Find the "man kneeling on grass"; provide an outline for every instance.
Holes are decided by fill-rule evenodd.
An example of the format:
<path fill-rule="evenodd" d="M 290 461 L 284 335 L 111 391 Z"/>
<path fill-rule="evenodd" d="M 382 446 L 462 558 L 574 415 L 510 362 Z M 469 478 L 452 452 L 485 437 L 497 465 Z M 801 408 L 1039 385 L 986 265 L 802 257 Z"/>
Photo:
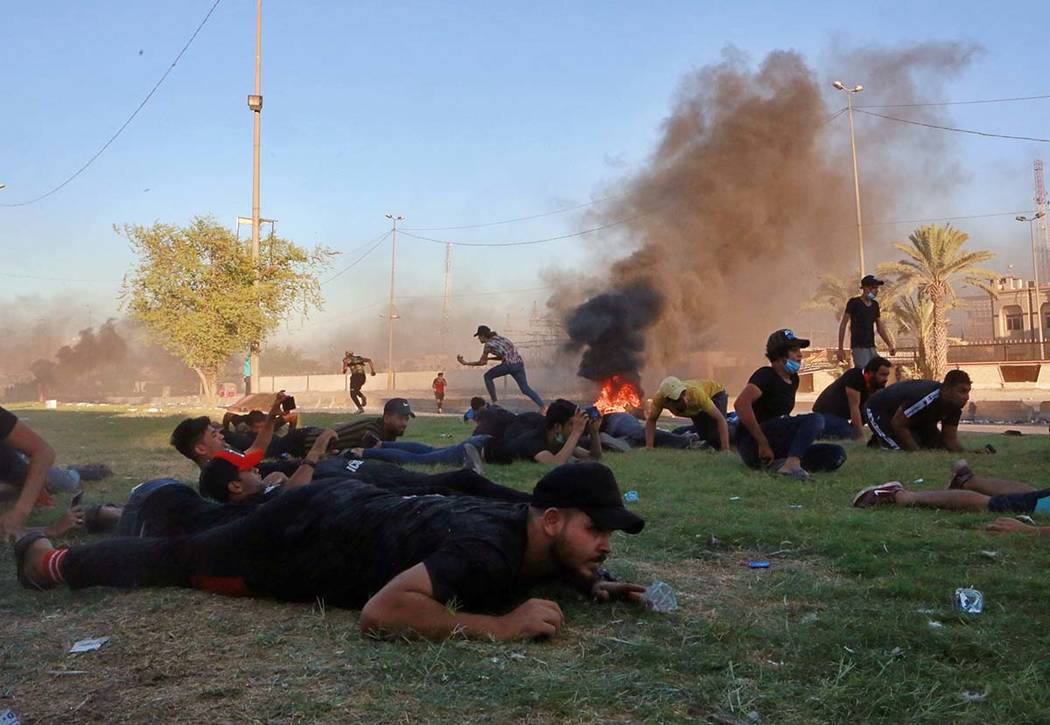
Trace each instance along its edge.
<path fill-rule="evenodd" d="M 963 459 L 952 466 L 952 476 L 946 489 L 930 491 L 909 491 L 896 481 L 862 489 L 853 499 L 853 507 L 864 508 L 881 505 L 904 507 L 921 507 L 960 511 L 1023 514 L 1050 514 L 1050 488 L 1040 490 L 1019 481 L 978 477 Z M 1050 526 L 1037 526 L 1010 518 L 999 518 L 987 527 L 990 531 L 1005 532 L 1021 532 L 1050 535 Z"/>
<path fill-rule="evenodd" d="M 932 380 L 914 380 L 899 382 L 872 394 L 866 403 L 864 417 L 873 434 L 868 446 L 886 448 L 897 451 L 914 451 L 922 449 L 945 449 L 961 453 L 963 449 L 958 437 L 958 428 L 962 410 L 966 407 L 971 389 L 971 381 L 966 372 L 959 370 L 948 371 L 942 383 Z"/>
<path fill-rule="evenodd" d="M 130 588 L 165 586 L 191 587 L 234 596 L 270 597 L 288 601 L 324 600 L 333 606 L 361 609 L 361 631 L 395 635 L 411 633 L 437 641 L 457 633 L 505 640 L 556 635 L 565 620 L 557 602 L 530 598 L 504 614 L 494 615 L 521 600 L 531 585 L 558 579 L 600 601 L 619 599 L 641 602 L 642 586 L 603 580 L 601 566 L 611 551 L 611 532 L 640 533 L 645 521 L 625 508 L 613 473 L 602 464 L 588 462 L 556 467 L 537 483 L 530 503 L 514 503 L 466 497 L 404 496 L 364 484 L 321 481 L 287 492 L 238 521 L 196 535 L 176 538 L 122 538 L 57 550 L 40 534 L 25 535 L 14 547 L 19 581 L 28 588 L 45 589 L 65 582 L 73 590 L 97 585 Z"/>

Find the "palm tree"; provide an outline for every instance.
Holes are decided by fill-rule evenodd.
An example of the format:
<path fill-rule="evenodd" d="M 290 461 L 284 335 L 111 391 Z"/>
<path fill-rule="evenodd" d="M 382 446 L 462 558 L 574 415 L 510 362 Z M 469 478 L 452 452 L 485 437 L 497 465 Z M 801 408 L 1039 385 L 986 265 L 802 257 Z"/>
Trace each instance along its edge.
<path fill-rule="evenodd" d="M 907 258 L 880 267 L 880 273 L 895 275 L 898 295 L 916 294 L 918 298 L 928 300 L 932 307 L 932 330 L 926 346 L 932 375 L 939 380 L 946 374 L 948 366 L 947 353 L 948 340 L 947 323 L 947 311 L 957 298 L 952 281 L 959 281 L 979 288 L 994 296 L 997 292 L 991 282 L 997 277 L 996 272 L 977 266 L 992 259 L 994 254 L 985 250 L 968 252 L 962 248 L 969 238 L 967 234 L 949 225 L 925 225 L 915 230 L 909 237 L 910 244 L 898 243 L 893 244 Z"/>
<path fill-rule="evenodd" d="M 802 305 L 802 309 L 820 309 L 830 311 L 838 322 L 849 299 L 857 294 L 854 280 L 828 274 L 821 276 L 817 289 L 809 301 Z"/>
<path fill-rule="evenodd" d="M 928 347 L 933 335 L 933 306 L 929 299 L 919 295 L 913 295 L 904 297 L 897 297 L 886 310 L 895 323 L 895 335 L 909 335 L 915 338 L 917 347 L 916 366 L 918 374 L 925 379 L 935 377 L 931 367 Z"/>

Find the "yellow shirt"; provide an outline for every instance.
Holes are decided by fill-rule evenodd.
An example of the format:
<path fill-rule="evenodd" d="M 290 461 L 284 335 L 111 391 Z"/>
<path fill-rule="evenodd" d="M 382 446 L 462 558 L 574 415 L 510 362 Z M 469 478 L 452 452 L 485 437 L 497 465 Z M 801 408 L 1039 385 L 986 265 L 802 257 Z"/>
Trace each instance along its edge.
<path fill-rule="evenodd" d="M 682 380 L 686 387 L 684 392 L 678 400 L 671 401 L 659 394 L 654 397 L 650 416 L 651 420 L 657 420 L 665 407 L 677 416 L 690 418 L 702 412 L 712 415 L 718 410 L 711 399 L 719 393 L 725 392 L 724 386 L 714 380 Z"/>

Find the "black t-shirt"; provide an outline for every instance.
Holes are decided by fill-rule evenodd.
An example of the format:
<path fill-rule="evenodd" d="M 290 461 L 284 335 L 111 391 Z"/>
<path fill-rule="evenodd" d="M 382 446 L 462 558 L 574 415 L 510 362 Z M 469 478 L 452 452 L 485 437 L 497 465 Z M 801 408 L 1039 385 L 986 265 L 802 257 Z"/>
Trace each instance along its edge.
<path fill-rule="evenodd" d="M 501 438 L 509 427 L 520 417 L 496 404 L 490 404 L 476 415 L 477 424 L 474 431 L 474 435 L 489 435 Z"/>
<path fill-rule="evenodd" d="M 755 371 L 748 382 L 759 388 L 763 394 L 751 404 L 759 425 L 771 419 L 790 414 L 794 407 L 796 392 L 799 386 L 799 375 L 791 374 L 790 383 L 783 380 L 771 366 L 766 366 Z"/>
<path fill-rule="evenodd" d="M 174 537 L 194 534 L 238 520 L 249 514 L 259 505 L 276 497 L 281 491 L 281 487 L 275 487 L 269 491 L 251 497 L 240 503 L 220 503 L 203 497 L 188 485 L 168 485 L 157 489 L 148 495 L 142 503 L 137 516 L 137 528 L 143 536 L 158 537 Z"/>
<path fill-rule="evenodd" d="M 860 393 L 860 405 L 863 406 L 868 399 L 870 394 L 862 368 L 851 368 L 821 392 L 813 406 L 813 412 L 837 416 L 846 420 L 850 420 L 850 414 L 849 403 L 846 391 L 847 387 Z"/>
<path fill-rule="evenodd" d="M 957 426 L 961 417 L 961 408 L 947 403 L 940 399 L 940 382 L 929 380 L 912 380 L 897 383 L 873 394 L 868 401 L 867 406 L 872 416 L 876 416 L 886 432 L 898 408 L 903 408 L 908 421 L 909 428 L 926 428 L 933 427 L 940 423 L 947 425 Z"/>
<path fill-rule="evenodd" d="M 538 452 L 549 449 L 546 433 L 546 424 L 544 416 L 538 413 L 530 412 L 516 415 L 504 429 L 502 435 L 490 439 L 485 445 L 485 460 L 494 463 L 507 463 L 517 460 L 533 461 Z"/>
<path fill-rule="evenodd" d="M 847 303 L 845 311 L 850 317 L 850 348 L 866 348 L 875 347 L 875 323 L 881 315 L 878 301 L 871 301 L 871 305 L 866 305 L 860 297 L 853 297 Z"/>
<path fill-rule="evenodd" d="M 0 407 L 0 442 L 5 441 L 10 434 L 17 423 L 18 419 L 14 414 L 2 407 Z"/>
<path fill-rule="evenodd" d="M 521 589 L 519 577 L 526 547 L 527 504 L 499 502 L 466 496 L 401 495 L 356 481 L 320 481 L 283 494 L 278 501 L 258 508 L 254 515 L 264 518 L 279 510 L 282 526 L 269 556 L 259 559 L 258 574 L 247 584 L 252 591 L 290 599 L 322 598 L 334 606 L 358 608 L 397 575 L 422 561 L 429 573 L 435 599 L 474 611 L 494 611 L 514 601 Z"/>

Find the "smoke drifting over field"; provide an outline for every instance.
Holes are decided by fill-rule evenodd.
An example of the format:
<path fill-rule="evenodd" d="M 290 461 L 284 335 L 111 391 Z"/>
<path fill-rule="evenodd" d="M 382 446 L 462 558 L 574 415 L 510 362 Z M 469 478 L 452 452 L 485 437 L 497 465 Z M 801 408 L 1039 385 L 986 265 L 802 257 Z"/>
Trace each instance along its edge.
<path fill-rule="evenodd" d="M 797 325 L 796 312 L 822 273 L 855 274 L 857 249 L 851 166 L 846 115 L 832 116 L 846 103 L 843 94 L 830 88 L 840 72 L 847 85 L 865 84 L 857 104 L 906 103 L 938 96 L 938 88 L 965 67 L 977 50 L 965 44 L 929 44 L 898 50 L 835 51 L 825 64 L 835 75 L 816 72 L 795 52 L 773 51 L 755 68 L 737 52 L 727 50 L 721 63 L 703 68 L 684 78 L 653 155 L 643 169 L 611 186 L 613 198 L 589 221 L 618 222 L 593 248 L 606 263 L 607 279 L 603 294 L 648 286 L 666 298 L 646 337 L 648 362 L 661 371 L 694 350 L 710 347 L 751 352 L 758 361 L 761 342 L 773 328 Z M 858 114 L 856 120 L 865 221 L 887 220 L 907 210 L 909 200 L 948 190 L 959 176 L 943 134 Z M 890 252 L 887 241 L 905 236 L 909 228 L 871 226 L 866 233 L 868 269 Z M 907 118 L 926 121 L 939 120 L 942 110 L 908 109 Z M 632 336 L 623 337 L 624 345 L 638 355 Z M 557 309 L 565 295 L 559 292 L 548 303 Z M 560 308 L 570 322 L 575 311 Z"/>

